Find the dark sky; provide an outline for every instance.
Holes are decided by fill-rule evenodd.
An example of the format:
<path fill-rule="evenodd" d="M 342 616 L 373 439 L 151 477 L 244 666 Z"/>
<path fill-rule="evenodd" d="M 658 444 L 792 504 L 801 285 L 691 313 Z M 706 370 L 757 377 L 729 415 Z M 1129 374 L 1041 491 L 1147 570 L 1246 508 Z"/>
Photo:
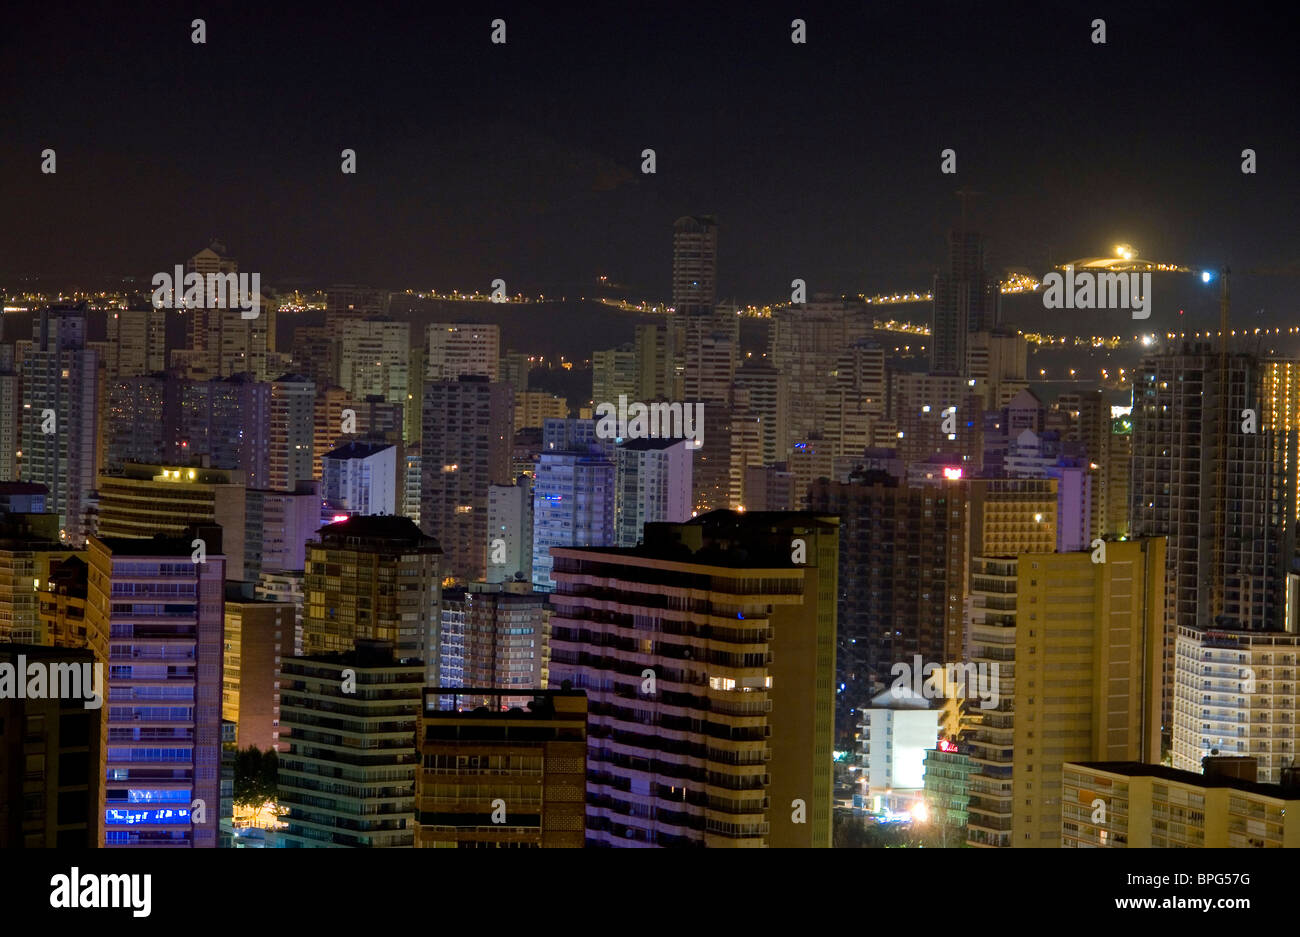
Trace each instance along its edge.
<path fill-rule="evenodd" d="M 1296 14 L 1253 5 L 902 3 L 819 5 L 793 0 L 784 4 L 602 3 L 587 9 L 536 4 L 443 9 L 444 5 L 98 4 L 8 10 L 0 31 L 0 283 L 12 287 L 16 273 L 70 279 L 130 274 L 149 277 L 221 236 L 242 266 L 269 281 L 368 282 L 392 287 L 485 288 L 498 276 L 513 290 L 576 289 L 603 273 L 656 300 L 668 294 L 672 222 L 680 214 L 714 212 L 720 218 L 720 294 L 744 301 L 779 299 L 798 275 L 815 291 L 923 285 L 943 258 L 942 233 L 955 216 L 959 184 L 980 190 L 977 215 L 999 262 L 1035 269 L 1131 241 L 1145 257 L 1195 265 L 1278 266 L 1300 259 Z M 358 153 L 358 175 L 341 174 L 339 152 L 349 146 Z M 58 175 L 40 174 L 40 150 L 57 149 Z M 939 152 L 956 149 L 959 175 L 941 175 Z M 190 43 L 190 19 L 207 19 L 207 45 Z M 507 19 L 507 45 L 490 44 L 490 20 Z M 790 43 L 790 20 L 807 19 L 808 44 Z M 1257 150 L 1259 173 L 1242 175 L 1240 151 Z M 641 175 L 640 152 L 656 149 L 658 174 Z M 1089 41 L 1095 17 L 1106 19 L 1108 44 Z"/>

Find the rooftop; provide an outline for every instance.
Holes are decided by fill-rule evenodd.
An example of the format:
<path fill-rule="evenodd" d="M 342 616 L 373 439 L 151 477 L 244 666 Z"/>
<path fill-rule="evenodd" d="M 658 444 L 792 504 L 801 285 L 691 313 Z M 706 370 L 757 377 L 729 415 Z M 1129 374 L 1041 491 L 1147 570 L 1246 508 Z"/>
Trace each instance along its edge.
<path fill-rule="evenodd" d="M 1284 800 L 1300 800 L 1300 786 L 1287 786 L 1249 781 L 1227 775 L 1210 775 L 1176 769 L 1167 766 L 1134 762 L 1073 762 L 1082 768 L 1107 772 L 1130 777 L 1151 777 L 1206 789 L 1217 789 L 1226 788 Z"/>
<path fill-rule="evenodd" d="M 350 441 L 323 455 L 322 458 L 338 460 L 366 458 L 386 449 L 395 448 L 394 444 L 375 441 Z"/>

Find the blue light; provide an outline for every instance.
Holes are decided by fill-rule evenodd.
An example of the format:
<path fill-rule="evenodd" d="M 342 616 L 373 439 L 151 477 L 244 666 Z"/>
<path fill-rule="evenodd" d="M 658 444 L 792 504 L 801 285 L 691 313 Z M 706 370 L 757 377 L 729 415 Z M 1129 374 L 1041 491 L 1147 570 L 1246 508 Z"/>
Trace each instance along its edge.
<path fill-rule="evenodd" d="M 189 809 L 171 809 L 137 810 L 108 808 L 106 812 L 105 819 L 107 824 L 118 825 L 132 825 L 137 823 L 152 824 L 189 822 L 190 813 Z"/>
<path fill-rule="evenodd" d="M 1206 270 L 1201 273 L 1201 278 L 1203 283 L 1208 283 L 1212 281 L 1213 277 L 1213 272 Z"/>

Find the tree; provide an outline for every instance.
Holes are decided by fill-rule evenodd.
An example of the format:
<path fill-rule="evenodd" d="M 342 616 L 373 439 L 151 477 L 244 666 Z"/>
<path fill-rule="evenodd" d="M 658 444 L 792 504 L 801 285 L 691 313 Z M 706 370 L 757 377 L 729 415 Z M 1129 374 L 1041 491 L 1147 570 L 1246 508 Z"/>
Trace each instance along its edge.
<path fill-rule="evenodd" d="M 234 803 L 242 807 L 257 808 L 269 800 L 275 800 L 278 795 L 278 756 L 274 751 L 264 752 L 253 746 L 237 751 L 235 759 Z"/>

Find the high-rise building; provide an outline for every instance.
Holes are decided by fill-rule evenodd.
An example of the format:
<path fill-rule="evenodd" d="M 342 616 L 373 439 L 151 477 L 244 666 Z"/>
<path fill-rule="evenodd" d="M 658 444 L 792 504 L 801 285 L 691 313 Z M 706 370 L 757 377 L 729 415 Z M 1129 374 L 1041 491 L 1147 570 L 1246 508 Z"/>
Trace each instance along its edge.
<path fill-rule="evenodd" d="M 216 847 L 220 798 L 222 645 L 225 564 L 220 527 L 196 526 L 179 537 L 140 539 L 91 537 L 88 549 L 87 628 L 109 634 L 111 668 L 108 677 L 105 845 L 109 847 Z M 207 545 L 205 561 L 194 562 L 192 541 L 199 538 Z M 209 814 L 205 823 L 196 823 L 191 812 L 197 800 Z"/>
<path fill-rule="evenodd" d="M 963 733 L 978 768 L 970 777 L 969 835 L 972 846 L 1059 847 L 1062 763 L 1068 760 L 1105 759 L 1157 762 L 1160 758 L 1158 654 L 1163 638 L 1163 539 L 1154 539 L 1106 543 L 1105 562 L 1094 562 L 1091 552 L 1022 554 L 1017 558 L 978 558 L 972 573 L 972 593 L 980 613 L 972 624 L 970 660 L 977 670 L 981 699 L 968 701 Z"/>
<path fill-rule="evenodd" d="M 166 308 L 150 305 L 110 311 L 106 316 L 107 336 L 105 362 L 106 376 L 111 381 L 126 377 L 141 376 L 163 371 L 166 367 L 165 326 Z"/>
<path fill-rule="evenodd" d="M 148 539 L 160 533 L 178 537 L 191 524 L 217 524 L 223 529 L 227 572 L 235 579 L 245 576 L 245 522 L 246 494 L 241 473 L 236 470 L 180 467 L 127 463 L 121 476 L 99 476 L 100 507 L 97 531 L 100 537 Z"/>
<path fill-rule="evenodd" d="M 938 454 L 969 471 L 979 465 L 983 448 L 982 437 L 981 398 L 968 380 L 959 376 L 900 372 L 890 374 L 890 390 L 888 414 L 898 426 L 896 446 L 900 458 L 906 463 L 922 462 Z"/>
<path fill-rule="evenodd" d="M 1017 601 L 1014 777 L 1012 838 L 1016 846 L 1059 847 L 1061 811 L 1059 778 L 1064 760 L 1159 761 L 1161 756 L 1158 654 L 1163 641 L 1165 544 L 1162 537 L 1106 544 L 1105 562 L 1095 563 L 1091 551 L 1020 557 Z"/>
<path fill-rule="evenodd" d="M 353 440 L 325 454 L 322 458 L 322 477 L 321 494 L 326 501 L 355 514 L 370 515 L 386 515 L 397 514 L 401 499 L 398 470 L 398 447 L 392 444 Z"/>
<path fill-rule="evenodd" d="M 73 554 L 68 544 L 59 541 L 57 516 L 41 513 L 31 514 L 8 514 L 0 519 L 0 642 L 33 643 L 55 643 L 42 638 L 43 630 L 39 615 L 38 590 L 47 578 L 52 566 Z"/>
<path fill-rule="evenodd" d="M 679 314 L 689 309 L 712 308 L 716 300 L 717 242 L 717 220 L 712 216 L 683 216 L 674 223 L 673 238 L 673 273 L 672 296 L 673 305 Z"/>
<path fill-rule="evenodd" d="M 101 726 L 106 700 L 100 700 L 100 708 L 87 708 L 83 700 L 68 700 L 52 694 L 35 697 L 7 692 L 0 696 L 0 848 L 94 848 L 99 846 L 104 811 Z M 15 678 L 26 683 L 30 667 L 37 667 L 53 674 L 61 670 L 81 677 L 94 663 L 94 655 L 86 649 L 56 648 L 17 643 L 0 645 L 0 665 L 11 671 L 23 668 Z"/>
<path fill-rule="evenodd" d="M 86 541 L 86 514 L 98 467 L 100 385 L 98 352 L 86 347 L 86 308 L 84 304 L 71 307 L 50 306 L 41 310 L 33 320 L 33 338 L 23 365 L 22 479 L 46 485 L 49 492 L 48 510 L 59 515 L 62 538 L 77 547 Z"/>
<path fill-rule="evenodd" d="M 590 704 L 588 759 L 587 844 L 608 846 L 829 847 L 831 830 L 837 532 L 836 519 L 818 515 L 715 512 L 684 524 L 649 524 L 639 548 L 556 548 L 549 683 L 587 691 Z"/>
<path fill-rule="evenodd" d="M 441 579 L 439 558 L 442 553 L 436 540 L 421 533 L 409 519 L 393 516 L 359 516 L 321 528 L 317 539 L 307 544 L 303 645 L 306 656 L 350 651 L 360 639 L 391 642 L 398 657 L 418 659 L 429 664 L 429 682 L 437 682 L 437 649 Z"/>
<path fill-rule="evenodd" d="M 679 313 L 674 316 L 676 351 L 674 357 L 682 368 L 679 388 L 674 380 L 673 398 L 724 405 L 730 403 L 732 384 L 741 359 L 739 335 L 739 321 L 733 309 L 720 308 Z"/>
<path fill-rule="evenodd" d="M 457 323 L 431 323 L 425 329 L 424 381 L 453 381 L 466 374 L 487 376 L 493 382 L 501 381 L 499 368 L 500 350 L 500 326 L 493 324 Z M 515 390 L 524 390 L 527 386 L 517 386 Z"/>
<path fill-rule="evenodd" d="M 972 478 L 965 481 L 968 493 L 969 542 L 968 556 L 1012 556 L 1022 553 L 1051 553 L 1057 550 L 1058 480 L 1051 478 L 1028 478 L 998 479 Z"/>
<path fill-rule="evenodd" d="M 326 325 L 314 326 L 298 326 L 293 330 L 291 364 L 291 371 L 307 376 L 319 389 L 338 385 L 338 341 L 331 338 Z"/>
<path fill-rule="evenodd" d="M 742 503 L 747 511 L 792 511 L 802 507 L 802 499 L 796 496 L 794 474 L 789 471 L 789 462 L 780 462 L 770 465 L 746 468 L 742 492 Z"/>
<path fill-rule="evenodd" d="M 1240 778 L 1228 773 L 1200 774 L 1160 765 L 1131 762 L 1069 762 L 1064 767 L 1061 844 L 1068 848 L 1300 848 L 1300 786 L 1257 782 L 1253 777 Z M 1098 812 L 1098 801 L 1105 811 Z"/>
<path fill-rule="evenodd" d="M 183 298 L 184 288 L 183 283 L 174 283 L 167 305 L 180 311 L 186 318 L 187 345 L 189 350 L 198 353 L 188 359 L 197 364 L 200 370 L 205 372 L 209 370 L 204 358 L 212 348 L 213 339 L 219 335 L 219 323 L 209 323 L 209 313 L 205 303 L 192 307 L 186 305 Z M 201 250 L 187 260 L 185 266 L 186 275 L 197 274 L 205 284 L 209 275 L 238 274 L 238 262 L 227 254 L 226 244 L 214 239 L 208 247 Z"/>
<path fill-rule="evenodd" d="M 514 392 L 514 429 L 516 433 L 527 427 L 542 427 L 548 419 L 564 419 L 568 417 L 569 407 L 566 398 L 543 391 L 518 391 Z"/>
<path fill-rule="evenodd" d="M 308 379 L 300 375 L 283 375 L 272 383 L 270 402 L 270 475 L 268 487 L 273 490 L 292 491 L 300 481 L 313 481 L 313 452 L 315 429 L 315 385 Z"/>
<path fill-rule="evenodd" d="M 948 262 L 946 271 L 935 276 L 933 290 L 933 319 L 931 331 L 931 371 L 936 374 L 968 376 L 968 354 L 972 333 L 990 332 L 998 325 L 1000 302 L 999 283 L 987 270 L 984 239 L 977 233 L 967 230 L 964 223 L 948 233 Z"/>
<path fill-rule="evenodd" d="M 287 750 L 279 755 L 279 804 L 289 808 L 281 838 L 287 848 L 396 848 L 414 845 L 414 794 L 417 766 L 416 733 L 426 669 L 423 660 L 394 658 L 392 645 L 381 641 L 363 641 L 345 653 L 283 658 L 281 676 L 282 726 L 288 731 Z"/>
<path fill-rule="evenodd" d="M 189 320 L 189 349 L 187 354 L 173 357 L 173 364 L 185 363 L 190 376 L 200 379 L 226 377 L 234 374 L 249 373 L 258 381 L 267 380 L 269 360 L 275 349 L 276 308 L 259 295 L 255 315 L 246 316 L 245 311 L 229 300 L 222 305 L 209 308 L 206 303 L 183 309 Z M 210 275 L 238 276 L 237 260 L 227 254 L 225 244 L 215 241 L 211 245 L 190 258 L 186 265 L 187 273 L 197 273 L 205 279 Z M 173 304 L 177 309 L 185 306 L 173 296 Z"/>
<path fill-rule="evenodd" d="M 1180 348 L 1145 357 L 1134 377 L 1131 507 L 1132 536 L 1167 536 L 1169 612 L 1163 658 L 1164 725 L 1173 725 L 1175 635 L 1178 628 L 1216 629 L 1291 630 L 1285 584 L 1295 548 L 1298 436 L 1283 410 L 1286 401 L 1294 398 L 1297 369 L 1243 354 L 1230 354 L 1223 360 L 1204 343 L 1184 343 Z M 1254 411 L 1259 432 L 1242 432 L 1243 410 Z"/>
<path fill-rule="evenodd" d="M 858 344 L 869 342 L 873 333 L 874 321 L 865 303 L 817 293 L 810 302 L 774 309 L 768 337 L 767 361 L 785 375 L 788 386 L 789 438 L 806 438 L 809 434 L 824 432 L 825 398 L 836 386 L 852 388 L 862 400 L 870 399 L 872 407 L 882 407 L 886 392 L 883 349 Z M 862 347 L 857 365 L 849 355 L 854 347 Z"/>
<path fill-rule="evenodd" d="M 341 336 L 344 323 L 357 320 L 386 316 L 389 312 L 391 295 L 381 290 L 358 285 L 335 285 L 326 289 L 326 333 L 331 339 L 338 340 Z"/>
<path fill-rule="evenodd" d="M 255 597 L 252 581 L 226 583 L 224 611 L 222 718 L 236 724 L 238 748 L 256 747 L 263 751 L 285 751 L 281 736 L 280 666 L 282 658 L 294 655 L 295 608 L 291 603 L 266 600 Z"/>
<path fill-rule="evenodd" d="M 575 439 L 563 444 L 564 448 L 544 449 L 538 456 L 533 487 L 533 512 L 532 580 L 535 588 L 547 592 L 555 587 L 551 576 L 553 549 L 565 546 L 605 546 L 614 544 L 616 537 L 616 464 L 614 456 L 607 446 Z M 592 421 L 563 421 L 569 424 L 588 423 Z M 548 429 L 562 421 L 550 421 Z"/>
<path fill-rule="evenodd" d="M 672 392 L 673 364 L 671 342 L 671 330 L 667 324 L 636 324 L 634 341 L 636 393 L 629 398 L 646 402 L 669 398 Z"/>
<path fill-rule="evenodd" d="M 1016 330 L 1000 327 L 992 330 L 969 333 L 967 337 L 966 360 L 966 377 L 976 382 L 974 386 L 981 395 L 984 409 L 996 409 L 1002 406 L 1002 402 L 1028 386 L 1027 377 L 1027 339 Z"/>
<path fill-rule="evenodd" d="M 439 647 L 440 662 L 439 681 L 443 687 L 464 687 L 465 657 L 465 632 L 466 606 L 469 594 L 468 589 L 456 587 L 443 589 L 440 620 Z"/>
<path fill-rule="evenodd" d="M 421 528 L 438 539 L 445 554 L 444 566 L 445 574 L 465 582 L 485 577 L 488 517 L 487 500 L 490 485 L 510 483 L 510 458 L 513 435 L 513 392 L 508 384 L 490 382 L 486 377 L 465 374 L 455 381 L 426 383 L 421 440 L 422 475 Z"/>
<path fill-rule="evenodd" d="M 305 548 L 320 526 L 321 503 L 315 482 L 301 482 L 294 491 L 270 491 L 248 488 L 245 492 L 245 516 L 244 578 L 251 579 L 266 573 L 276 574 L 290 572 L 301 574 L 305 566 Z"/>
<path fill-rule="evenodd" d="M 339 324 L 339 383 L 353 399 L 363 400 L 372 395 L 380 397 L 390 403 L 405 405 L 410 391 L 410 323 L 383 319 L 345 320 Z"/>
<path fill-rule="evenodd" d="M 1285 769 L 1294 763 L 1297 751 L 1295 727 L 1300 721 L 1300 667 L 1300 634 L 1179 626 L 1175 638 L 1172 741 L 1172 767 L 1186 771 L 1200 771 L 1203 757 L 1214 755 L 1250 757 L 1256 764 L 1259 781 L 1278 784 Z"/>
<path fill-rule="evenodd" d="M 747 414 L 755 417 L 759 420 L 761 444 L 759 465 L 773 464 L 786 458 L 789 444 L 789 403 L 788 380 L 779 369 L 769 364 L 750 361 L 735 371 L 733 394 L 734 414 Z"/>
<path fill-rule="evenodd" d="M 852 475 L 848 484 L 821 479 L 812 485 L 808 507 L 815 512 L 840 515 L 837 669 L 837 724 L 842 735 L 856 723 L 854 711 L 869 704 L 877 685 L 891 683 L 894 665 L 911 662 L 916 654 L 927 662 L 941 663 L 961 659 L 967 503 L 963 486 L 954 481 L 932 486 L 904 487 L 882 471 Z"/>
<path fill-rule="evenodd" d="M 488 561 L 486 582 L 493 583 L 521 580 L 532 582 L 533 522 L 532 479 L 526 475 L 520 475 L 514 485 L 490 485 L 488 501 Z"/>
<path fill-rule="evenodd" d="M 685 522 L 691 518 L 693 489 L 692 470 L 693 450 L 689 439 L 644 438 L 627 440 L 615 450 L 616 464 L 615 489 L 615 546 L 634 547 L 640 540 L 646 523 Z"/>
<path fill-rule="evenodd" d="M 23 419 L 22 394 L 22 379 L 19 369 L 23 358 L 15 355 L 16 346 L 0 345 L 0 481 L 11 481 L 19 478 L 19 455 L 21 451 L 20 433 Z"/>
<path fill-rule="evenodd" d="M 253 381 L 250 375 L 235 375 L 221 379 L 197 381 L 171 375 L 158 374 L 123 378 L 108 383 L 105 471 L 116 475 L 127 462 L 190 465 L 243 470 L 247 484 L 264 487 L 269 481 L 270 384 Z"/>
<path fill-rule="evenodd" d="M 490 584 L 472 582 L 463 598 L 463 620 L 460 661 L 452 663 L 460 676 L 460 685 L 470 687 L 480 686 L 491 687 L 508 694 L 502 698 L 507 707 L 527 703 L 528 694 L 523 691 L 541 688 L 544 637 L 542 625 L 546 599 L 545 594 L 533 592 L 527 583 Z M 487 700 L 473 705 L 488 705 Z"/>
<path fill-rule="evenodd" d="M 507 707 L 503 695 L 474 687 L 449 693 L 445 688 L 425 688 L 417 732 L 417 747 L 421 766 L 416 775 L 416 848 L 514 847 L 577 848 L 584 846 L 587 738 L 587 701 L 581 690 L 535 690 L 523 706 Z M 471 708 L 464 701 L 490 699 L 484 708 Z"/>
<path fill-rule="evenodd" d="M 109 658 L 108 632 L 94 629 L 86 614 L 89 572 L 83 554 L 78 553 L 59 559 L 52 558 L 38 590 L 40 629 L 40 643 L 57 647 L 88 648 L 93 652 L 97 661 L 107 662 Z"/>
<path fill-rule="evenodd" d="M 606 401 L 616 405 L 621 395 L 632 401 L 637 400 L 638 385 L 636 369 L 637 357 L 635 347 L 631 342 L 614 348 L 592 351 L 592 369 L 593 381 L 592 400 L 595 407 Z"/>

